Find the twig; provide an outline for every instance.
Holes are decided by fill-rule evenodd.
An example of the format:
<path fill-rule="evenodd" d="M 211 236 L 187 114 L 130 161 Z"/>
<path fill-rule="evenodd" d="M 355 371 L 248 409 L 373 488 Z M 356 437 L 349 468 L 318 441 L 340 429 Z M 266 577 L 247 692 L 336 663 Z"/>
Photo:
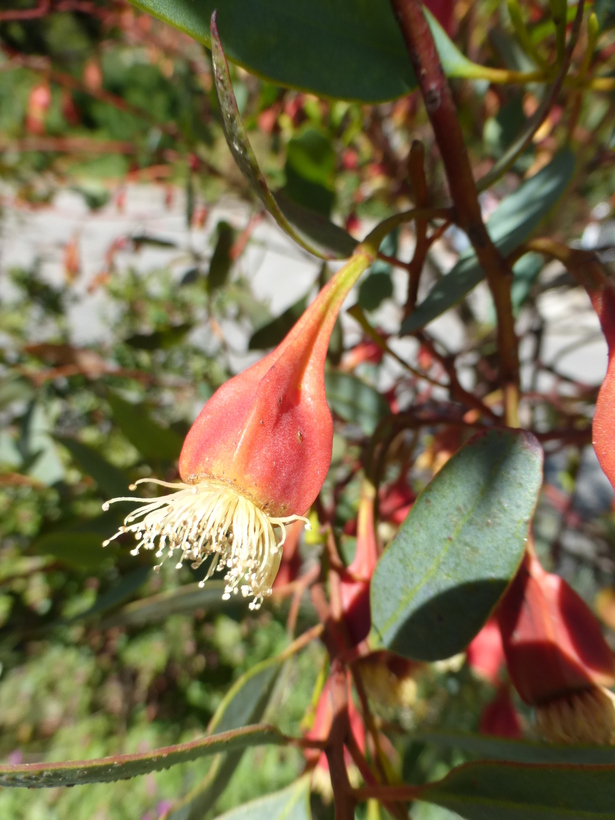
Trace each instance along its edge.
<path fill-rule="evenodd" d="M 400 26 L 442 157 L 455 210 L 456 222 L 467 234 L 483 269 L 493 297 L 498 321 L 498 345 L 500 356 L 500 374 L 505 397 L 505 412 L 507 425 L 518 427 L 519 381 L 519 362 L 510 291 L 513 272 L 492 241 L 484 224 L 467 150 L 451 93 L 420 0 L 391 0 L 392 7 Z"/>

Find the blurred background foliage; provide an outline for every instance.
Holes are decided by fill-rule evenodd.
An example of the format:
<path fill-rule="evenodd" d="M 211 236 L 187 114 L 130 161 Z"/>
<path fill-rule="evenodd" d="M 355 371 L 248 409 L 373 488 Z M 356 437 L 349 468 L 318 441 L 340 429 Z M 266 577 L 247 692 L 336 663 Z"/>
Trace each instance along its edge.
<path fill-rule="evenodd" d="M 122 215 L 131 186 L 148 184 L 164 190 L 170 210 L 182 203 L 187 231 L 208 236 L 204 251 L 180 246 L 163 234 L 121 235 L 107 248 L 99 271 L 85 281 L 77 238 L 63 248 L 62 276 L 50 280 L 39 263 L 2 270 L 0 301 L 0 757 L 8 762 L 86 758 L 153 748 L 201 737 L 231 684 L 260 661 L 279 653 L 287 640 L 289 600 L 275 598 L 254 615 L 242 605 L 222 604 L 216 587 L 198 590 L 199 573 L 166 565 L 155 574 L 149 554 L 132 557 L 125 542 L 100 548 L 119 522 L 119 509 L 101 514 L 103 500 L 126 493 L 127 484 L 151 474 L 173 481 L 183 436 L 201 405 L 237 368 L 236 351 L 222 329 L 232 321 L 256 352 L 276 345 L 304 308 L 309 292 L 277 318 L 252 288 L 250 266 L 241 261 L 262 217 L 228 151 L 218 120 L 208 49 L 119 0 L 15 0 L 0 15 L 0 219 L 53 210 L 62 192 L 76 193 L 94 214 L 103 209 Z M 417 94 L 378 106 L 326 101 L 258 80 L 235 66 L 231 71 L 240 110 L 270 186 L 360 236 L 369 222 L 408 205 L 407 156 L 411 139 L 423 139 L 430 187 L 444 197 L 442 171 Z M 552 451 L 536 531 L 542 553 L 591 601 L 602 588 L 602 614 L 609 629 L 615 627 L 612 592 L 615 530 L 608 491 L 583 464 L 589 441 L 587 411 L 597 390 L 551 368 L 557 402 L 544 397 L 539 343 L 546 323 L 536 305 L 547 290 L 575 288 L 564 273 L 538 280 L 541 263 L 530 268 L 519 295 L 527 369 L 537 395 L 533 421 L 549 426 L 576 425 L 580 438 Z M 577 166 L 564 201 L 548 217 L 552 235 L 604 247 L 613 241 L 613 95 L 578 95 L 575 121 L 558 129 L 563 110 L 556 105 L 541 132 L 483 203 L 487 210 L 519 185 L 524 175 L 547 165 L 563 145 L 574 140 Z M 358 500 L 357 461 L 359 450 L 392 403 L 431 406 L 439 396 L 419 377 L 388 383 L 387 402 L 374 391 L 385 387 L 378 356 L 357 354 L 357 340 L 341 330 L 332 340 L 329 390 L 338 425 L 333 464 L 327 487 L 350 556 Z M 462 660 L 426 670 L 411 704 L 376 707 L 391 729 L 405 774 L 422 783 L 465 759 L 461 751 L 444 751 L 404 734 L 412 726 L 476 730 L 494 688 L 479 680 Z M 202 761 L 129 781 L 68 789 L 0 791 L 0 816 L 10 818 L 152 820 L 167 815 L 173 802 L 202 780 L 210 764 Z M 477 176 L 498 160 L 537 103 L 536 88 L 456 82 L 456 97 Z M 481 64 L 526 68 L 503 3 L 454 3 L 454 17 L 442 21 L 462 52 Z M 306 764 L 298 750 L 273 747 L 248 750 L 215 807 L 217 812 L 293 782 Z M 326 662 L 323 647 L 313 645 L 283 668 L 268 705 L 277 725 L 291 734 L 309 728 L 314 689 Z M 495 386 L 493 322 L 470 299 L 454 309 L 463 326 L 461 360 L 484 362 L 473 371 L 474 389 L 487 397 Z M 404 474 L 414 495 L 458 444 L 427 428 L 401 442 L 398 461 L 388 479 Z M 403 310 L 390 265 L 380 261 L 361 284 L 357 301 L 372 318 L 382 306 Z M 85 294 L 105 293 L 104 340 L 86 349 L 75 344 L 72 320 Z M 212 208 L 223 194 L 246 200 L 243 229 L 216 218 Z M 438 282 L 444 266 L 464 249 L 450 232 L 440 253 L 429 254 L 428 280 Z M 530 3 L 535 44 L 548 46 L 553 31 L 541 23 L 546 3 Z M 173 262 L 144 270 L 138 259 L 150 248 L 168 250 Z M 297 633 L 317 622 L 307 600 L 299 611 Z M 450 817 L 442 808 L 420 806 L 414 818 Z M 615 48 L 608 3 L 604 3 L 608 58 Z M 317 540 L 300 546 L 305 566 L 321 547 Z M 421 367 L 438 376 L 438 364 L 423 347 Z M 332 813 L 327 799 L 313 798 L 316 817 Z M 404 237 L 392 236 L 384 251 L 393 256 Z M 346 390 L 351 371 L 362 381 Z"/>

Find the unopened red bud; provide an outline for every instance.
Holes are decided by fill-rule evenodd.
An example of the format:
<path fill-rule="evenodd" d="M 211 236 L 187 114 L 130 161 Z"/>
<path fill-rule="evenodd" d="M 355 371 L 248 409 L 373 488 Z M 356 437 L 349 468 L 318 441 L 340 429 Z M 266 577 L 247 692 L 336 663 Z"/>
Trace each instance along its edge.
<path fill-rule="evenodd" d="M 510 676 L 517 690 L 526 703 L 534 705 L 548 702 L 560 696 L 598 686 L 609 686 L 615 681 L 615 665 L 613 653 L 603 637 L 598 621 L 580 596 L 559 576 L 545 571 L 535 557 L 527 554 L 512 584 L 499 606 L 497 615 Z"/>
<path fill-rule="evenodd" d="M 608 347 L 608 361 L 607 372 L 598 395 L 592 427 L 592 440 L 597 457 L 604 472 L 615 488 L 615 330 L 615 292 L 608 285 L 598 291 L 590 292 L 592 303 L 598 315 Z"/>
<path fill-rule="evenodd" d="M 508 687 L 501 687 L 496 696 L 485 708 L 482 713 L 479 728 L 480 734 L 514 738 L 520 738 L 522 734 L 522 727 L 519 715 L 512 701 Z"/>
<path fill-rule="evenodd" d="M 356 645 L 366 638 L 371 625 L 369 593 L 370 583 L 377 561 L 379 552 L 376 537 L 374 515 L 375 489 L 372 483 L 365 479 L 362 486 L 357 525 L 357 535 L 355 556 L 348 568 L 348 577 L 342 577 L 340 587 L 343 615 L 351 644 Z"/>
<path fill-rule="evenodd" d="M 500 677 L 500 672 L 505 662 L 505 657 L 499 627 L 496 618 L 491 618 L 468 646 L 466 653 L 467 663 L 473 671 L 493 685 L 497 685 Z"/>
<path fill-rule="evenodd" d="M 161 559 L 175 555 L 178 569 L 187 560 L 195 570 L 208 558 L 212 558 L 204 583 L 216 570 L 225 571 L 225 598 L 240 591 L 243 595 L 255 598 L 249 606 L 258 608 L 264 596 L 269 595 L 280 564 L 287 525 L 303 517 L 315 499 L 328 472 L 332 449 L 333 425 L 325 394 L 324 365 L 330 336 L 341 305 L 356 279 L 373 262 L 375 244 L 361 245 L 353 257 L 329 282 L 280 345 L 262 360 L 222 385 L 206 404 L 187 435 L 179 459 L 180 484 L 152 481 L 178 491 L 149 501 L 127 516 L 116 537 L 130 531 L 138 539 L 133 555 L 141 549 L 154 550 Z"/>

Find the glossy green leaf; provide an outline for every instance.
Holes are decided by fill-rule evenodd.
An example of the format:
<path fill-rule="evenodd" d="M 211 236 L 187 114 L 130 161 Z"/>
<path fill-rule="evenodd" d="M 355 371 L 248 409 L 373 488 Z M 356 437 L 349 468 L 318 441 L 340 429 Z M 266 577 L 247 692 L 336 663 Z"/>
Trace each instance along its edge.
<path fill-rule="evenodd" d="M 311 820 L 310 797 L 310 775 L 301 778 L 284 790 L 265 796 L 233 809 L 219 816 L 218 820 Z"/>
<path fill-rule="evenodd" d="M 281 314 L 257 329 L 252 335 L 247 346 L 249 350 L 259 350 L 274 347 L 281 342 L 303 313 L 307 307 L 308 295 L 307 293 L 298 300 Z"/>
<path fill-rule="evenodd" d="M 332 411 L 346 421 L 357 424 L 367 436 L 371 435 L 380 421 L 390 413 L 389 407 L 383 396 L 376 390 L 354 375 L 338 372 L 332 372 L 325 375 L 325 380 L 327 399 Z"/>
<path fill-rule="evenodd" d="M 0 785 L 10 787 L 45 788 L 103 782 L 111 782 L 165 769 L 175 765 L 222 752 L 231 752 L 253 746 L 284 743 L 284 737 L 274 727 L 263 725 L 250 726 L 147 752 L 113 756 L 91 760 L 9 765 L 0 765 Z"/>
<path fill-rule="evenodd" d="M 439 805 L 456 812 L 468 820 L 568 820 L 590 820 L 613 820 L 615 813 L 614 789 L 615 767 L 533 765 L 483 761 L 466 764 L 454 769 L 443 779 L 428 786 L 421 790 L 420 799 Z"/>
<path fill-rule="evenodd" d="M 270 190 L 259 166 L 240 115 L 232 86 L 225 54 L 218 36 L 215 18 L 211 19 L 211 43 L 215 85 L 223 129 L 231 153 L 251 189 L 262 202 L 281 228 L 304 249 L 321 258 L 345 258 L 351 255 L 357 243 L 350 235 L 321 215 L 307 209 L 280 193 L 275 196 Z"/>
<path fill-rule="evenodd" d="M 556 764 L 607 765 L 615 767 L 615 748 L 604 746 L 568 746 L 509 739 L 501 737 L 451 732 L 427 732 L 416 734 L 416 740 L 431 743 L 439 747 L 454 748 L 476 756 L 510 762 Z"/>
<path fill-rule="evenodd" d="M 55 435 L 55 440 L 65 447 L 83 473 L 93 478 L 105 495 L 109 497 L 121 496 L 125 493 L 129 480 L 123 472 L 109 462 L 93 448 L 73 438 Z"/>
<path fill-rule="evenodd" d="M 237 680 L 219 705 L 209 725 L 209 731 L 218 733 L 239 728 L 247 724 L 256 723 L 261 720 L 281 667 L 282 660 L 275 656 L 255 666 Z M 239 750 L 226 754 L 221 754 L 216 757 L 203 781 L 183 799 L 177 803 L 166 816 L 165 820 L 199 820 L 214 806 L 217 799 L 221 795 L 241 760 L 243 750 Z"/>
<path fill-rule="evenodd" d="M 525 431 L 495 429 L 475 436 L 455 454 L 419 496 L 396 536 L 381 555 L 372 579 L 370 593 L 372 625 L 369 641 L 373 648 L 383 647 L 409 658 L 430 661 L 449 657 L 464 649 L 481 628 L 515 573 L 524 552 L 528 530 L 542 481 L 542 451 L 536 439 Z"/>
<path fill-rule="evenodd" d="M 277 84 L 305 90 L 327 97 L 365 102 L 380 102 L 404 96 L 417 85 L 403 40 L 388 0 L 136 0 L 135 4 L 210 46 L 209 23 L 212 12 L 217 9 L 222 42 L 230 60 Z M 446 75 L 457 77 L 478 77 L 481 69 L 463 56 L 432 16 L 426 12 Z"/>
<path fill-rule="evenodd" d="M 173 461 L 178 458 L 183 443 L 181 437 L 172 430 L 157 423 L 142 404 L 133 404 L 122 398 L 117 394 L 110 392 L 108 398 L 114 417 L 122 432 L 133 445 L 144 457 L 155 461 L 164 460 Z"/>
<path fill-rule="evenodd" d="M 530 236 L 539 224 L 563 195 L 574 173 L 575 159 L 573 152 L 566 148 L 559 152 L 549 164 L 502 201 L 487 223 L 487 228 L 492 239 L 504 255 L 509 254 Z M 402 325 L 402 333 L 412 333 L 422 328 L 464 298 L 485 276 L 472 249 L 464 252 L 452 270 L 440 280 Z"/>

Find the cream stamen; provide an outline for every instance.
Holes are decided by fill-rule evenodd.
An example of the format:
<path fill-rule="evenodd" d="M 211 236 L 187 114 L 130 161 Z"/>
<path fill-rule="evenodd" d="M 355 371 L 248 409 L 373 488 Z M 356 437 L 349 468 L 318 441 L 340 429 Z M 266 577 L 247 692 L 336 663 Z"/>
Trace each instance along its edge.
<path fill-rule="evenodd" d="M 144 482 L 154 483 L 178 491 L 155 499 L 144 500 L 134 497 L 119 497 L 104 503 L 103 509 L 108 510 L 111 503 L 122 501 L 138 502 L 142 505 L 127 515 L 117 533 L 102 543 L 106 546 L 125 532 L 133 532 L 137 543 L 131 554 L 137 555 L 141 549 L 156 550 L 156 557 L 163 560 L 154 568 L 158 570 L 166 558 L 178 550 L 182 552 L 176 564 L 178 570 L 187 559 L 195 570 L 211 555 L 213 559 L 206 575 L 198 585 L 202 587 L 214 572 L 226 569 L 223 600 L 240 591 L 244 597 L 254 596 L 249 608 L 258 610 L 264 598 L 270 594 L 282 558 L 282 547 L 286 538 L 286 526 L 296 520 L 303 520 L 308 530 L 310 522 L 302 516 L 294 515 L 277 518 L 268 515 L 247 498 L 226 486 L 204 481 L 198 484 L 172 483 L 154 479 L 139 479 L 130 489 Z"/>

